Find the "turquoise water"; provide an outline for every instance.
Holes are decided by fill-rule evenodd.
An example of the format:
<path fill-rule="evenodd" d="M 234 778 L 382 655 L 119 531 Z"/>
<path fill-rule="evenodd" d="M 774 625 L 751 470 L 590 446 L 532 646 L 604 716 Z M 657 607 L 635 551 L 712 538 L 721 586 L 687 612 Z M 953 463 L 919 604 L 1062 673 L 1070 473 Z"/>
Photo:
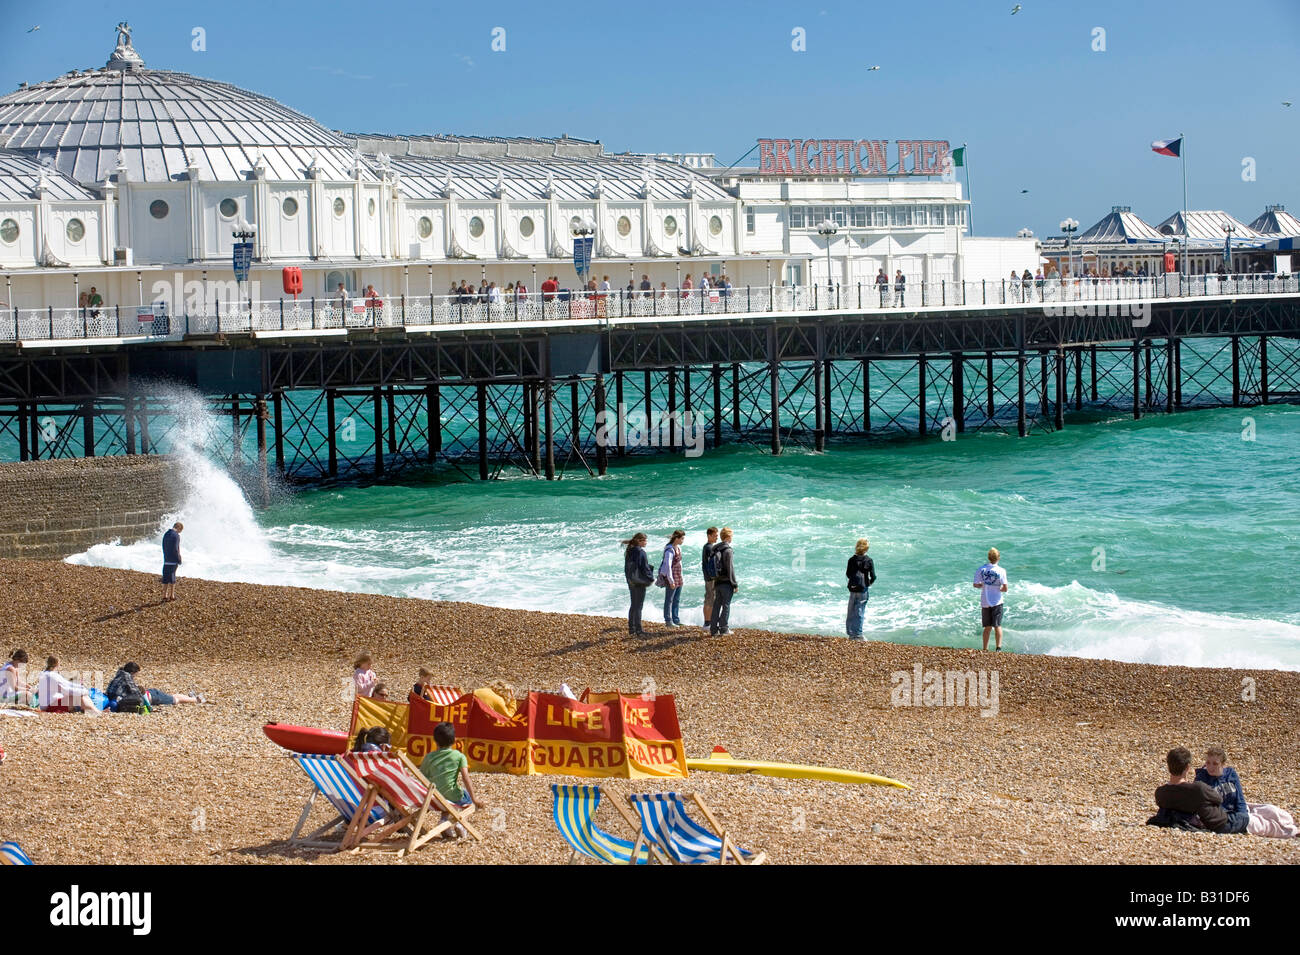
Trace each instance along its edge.
<path fill-rule="evenodd" d="M 689 571 L 709 523 L 733 527 L 740 588 L 732 625 L 842 635 L 845 597 L 844 565 L 857 537 L 868 536 L 880 579 L 871 594 L 866 626 L 870 640 L 978 647 L 978 595 L 970 580 L 989 546 L 999 547 L 1010 578 L 1005 646 L 1008 650 L 1178 664 L 1300 669 L 1300 602 L 1293 575 L 1300 562 L 1300 491 L 1293 476 L 1300 449 L 1300 407 L 1203 410 L 1134 421 L 1120 414 L 1026 438 L 989 434 L 859 445 L 834 444 L 826 455 L 793 449 L 776 458 L 750 447 L 729 447 L 692 459 L 666 455 L 616 463 L 605 478 L 571 477 L 554 483 L 518 476 L 487 483 L 408 479 L 408 484 L 305 491 L 255 515 L 225 473 L 195 453 L 190 497 L 183 509 L 189 575 L 484 603 L 505 607 L 620 615 L 627 609 L 619 540 L 638 530 L 650 535 L 652 557 L 674 527 L 686 528 Z M 156 571 L 158 543 L 98 546 L 75 561 Z M 700 623 L 698 574 L 683 593 L 683 621 Z"/>

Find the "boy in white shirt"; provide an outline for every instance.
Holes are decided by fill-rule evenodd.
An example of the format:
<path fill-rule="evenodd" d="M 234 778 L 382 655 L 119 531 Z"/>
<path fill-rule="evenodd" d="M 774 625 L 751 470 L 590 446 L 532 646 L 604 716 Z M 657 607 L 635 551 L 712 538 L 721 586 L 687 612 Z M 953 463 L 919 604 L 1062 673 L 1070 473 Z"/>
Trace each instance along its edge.
<path fill-rule="evenodd" d="M 1007 574 L 1004 568 L 998 566 L 1000 555 L 996 548 L 991 548 L 988 552 L 988 561 L 975 572 L 973 586 L 981 591 L 981 613 L 983 629 L 983 649 L 987 652 L 990 630 L 995 631 L 995 651 L 1000 650 L 1002 641 L 1003 594 L 1007 593 Z"/>

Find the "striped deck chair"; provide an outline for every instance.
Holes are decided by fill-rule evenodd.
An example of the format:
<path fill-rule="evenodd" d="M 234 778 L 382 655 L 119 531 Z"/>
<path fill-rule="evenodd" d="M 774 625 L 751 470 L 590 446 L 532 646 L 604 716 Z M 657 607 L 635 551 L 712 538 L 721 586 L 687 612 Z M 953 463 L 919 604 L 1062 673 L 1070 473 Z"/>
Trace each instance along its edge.
<path fill-rule="evenodd" d="M 462 696 L 464 695 L 461 689 L 455 687 L 442 685 L 431 685 L 429 688 L 433 698 L 433 702 L 439 705 L 447 706 L 452 704 Z"/>
<path fill-rule="evenodd" d="M 558 831 L 572 849 L 568 862 L 572 863 L 579 854 L 610 864 L 646 864 L 649 860 L 648 850 L 644 848 L 634 851 L 633 842 L 606 833 L 595 825 L 593 818 L 603 795 L 598 786 L 552 784 L 554 799 L 553 816 Z M 625 816 L 634 828 L 636 823 Z"/>
<path fill-rule="evenodd" d="M 400 857 L 409 854 L 457 824 L 480 842 L 482 837 L 467 820 L 475 807 L 458 808 L 449 803 L 426 779 L 415 764 L 404 754 L 374 753 L 346 753 L 342 758 L 367 788 L 362 808 L 367 809 L 383 802 L 392 809 L 381 823 L 368 823 L 359 815 L 354 818 L 343 841 L 343 848 L 352 850 L 367 849 L 396 850 Z"/>
<path fill-rule="evenodd" d="M 346 763 L 337 755 L 316 755 L 294 754 L 291 758 L 299 765 L 313 783 L 314 789 L 304 805 L 301 815 L 288 841 L 290 846 L 312 848 L 340 848 L 343 834 L 357 816 L 361 805 L 365 798 L 365 788 Z M 300 834 L 318 796 L 323 796 L 338 813 L 334 819 L 304 836 Z M 377 823 L 384 819 L 387 813 L 386 807 L 374 805 L 368 810 L 369 823 Z"/>
<path fill-rule="evenodd" d="M 636 842 L 638 846 L 644 841 L 650 848 L 651 862 L 661 862 L 665 859 L 674 864 L 718 863 L 726 864 L 729 857 L 739 864 L 760 864 L 767 858 L 764 852 L 755 854 L 736 845 L 697 794 L 692 797 L 713 830 L 701 825 L 689 816 L 682 798 L 678 793 L 631 794 L 628 799 L 642 821 Z"/>
<path fill-rule="evenodd" d="M 30 857 L 22 850 L 16 842 L 5 842 L 0 845 L 0 865 L 24 865 L 29 866 L 34 864 Z"/>

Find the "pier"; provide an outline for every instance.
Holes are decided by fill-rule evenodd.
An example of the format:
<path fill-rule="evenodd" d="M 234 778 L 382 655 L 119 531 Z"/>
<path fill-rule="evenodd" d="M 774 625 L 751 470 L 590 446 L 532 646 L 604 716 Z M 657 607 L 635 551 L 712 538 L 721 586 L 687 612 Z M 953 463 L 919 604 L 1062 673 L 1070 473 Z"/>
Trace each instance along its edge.
<path fill-rule="evenodd" d="M 230 303 L 222 309 L 141 318 L 114 310 L 9 310 L 0 314 L 0 457 L 22 460 L 167 451 L 177 422 L 168 393 L 176 383 L 197 391 L 229 422 L 222 445 L 206 449 L 265 487 L 273 470 L 292 483 L 386 478 L 411 468 L 447 467 L 475 480 L 513 471 L 553 480 L 569 473 L 604 474 L 613 460 L 644 453 L 683 453 L 690 428 L 706 449 L 744 443 L 777 455 L 791 446 L 824 453 L 839 440 L 887 435 L 946 438 L 990 429 L 1020 435 L 1064 428 L 1067 414 L 1090 408 L 1140 416 L 1204 407 L 1259 405 L 1300 399 L 1300 288 L 1295 277 L 1155 279 L 994 286 L 982 282 L 909 289 L 906 307 L 879 287 L 773 287 L 692 292 L 533 295 L 492 303 L 437 297 L 348 308 L 317 302 Z"/>

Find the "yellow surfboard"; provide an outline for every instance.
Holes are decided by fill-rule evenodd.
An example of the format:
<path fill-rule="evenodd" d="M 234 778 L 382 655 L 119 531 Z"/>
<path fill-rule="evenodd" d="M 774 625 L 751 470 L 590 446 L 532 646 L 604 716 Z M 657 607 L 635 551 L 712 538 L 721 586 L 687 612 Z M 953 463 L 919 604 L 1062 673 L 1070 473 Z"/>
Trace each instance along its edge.
<path fill-rule="evenodd" d="M 716 747 L 710 757 L 703 759 L 686 759 L 688 771 L 706 771 L 739 774 L 755 774 L 780 778 L 821 780 L 853 784 L 871 784 L 907 789 L 912 788 L 904 783 L 890 778 L 849 770 L 809 765 L 734 759 L 723 747 Z"/>

